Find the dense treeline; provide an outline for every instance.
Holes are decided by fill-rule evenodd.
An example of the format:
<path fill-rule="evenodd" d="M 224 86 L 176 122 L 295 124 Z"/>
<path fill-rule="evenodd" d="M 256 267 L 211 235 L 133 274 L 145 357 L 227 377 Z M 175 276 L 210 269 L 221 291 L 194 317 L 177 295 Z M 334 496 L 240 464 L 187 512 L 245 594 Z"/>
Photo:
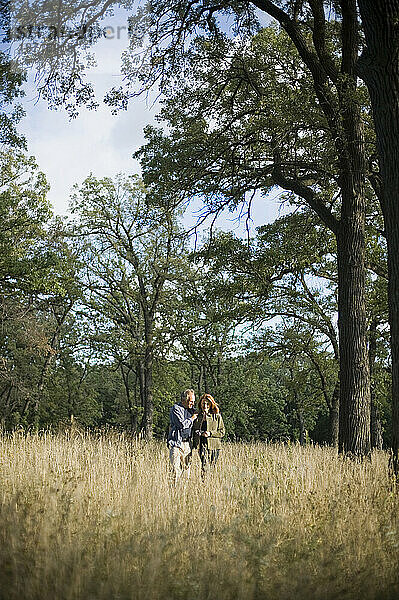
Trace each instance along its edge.
<path fill-rule="evenodd" d="M 150 51 L 137 73 L 126 56 L 124 72 L 147 88 L 159 79 L 164 100 L 160 117 L 167 129 L 146 128 L 146 144 L 138 151 L 144 178 L 128 175 L 97 179 L 91 176 L 75 187 L 69 220 L 54 219 L 46 198 L 48 185 L 15 128 L 23 112 L 14 104 L 21 93 L 22 78 L 14 74 L 5 54 L 1 54 L 2 132 L 0 204 L 0 265 L 1 311 L 0 418 L 4 427 L 59 425 L 74 419 L 88 427 L 114 425 L 148 437 L 165 435 L 169 407 L 185 386 L 213 393 L 221 405 L 230 438 L 311 440 L 331 443 L 355 454 L 367 454 L 370 443 L 377 448 L 391 436 L 387 280 L 387 255 L 374 132 L 367 90 L 357 79 L 354 63 L 360 51 L 360 38 L 350 35 L 358 16 L 339 7 L 328 21 L 313 2 L 308 12 L 301 4 L 289 17 L 280 9 L 272 15 L 282 26 L 261 27 L 240 3 L 229 5 L 244 35 L 233 39 L 218 29 L 212 9 L 206 21 L 190 5 L 180 31 L 197 27 L 205 33 L 186 47 L 175 37 L 181 15 L 169 6 L 171 19 L 164 22 L 157 11 L 166 8 L 154 1 L 151 11 L 137 16 L 131 51 L 140 41 L 142 23 L 150 33 Z M 249 208 L 255 193 L 266 195 L 279 185 L 292 212 L 261 228 L 248 240 L 212 228 L 196 246 L 182 225 L 183 203 L 202 197 L 205 215 L 217 216 L 223 209 Z M 44 95 L 73 112 L 75 107 L 53 95 L 51 71 Z M 108 103 L 125 107 L 127 95 L 120 90 L 108 95 Z M 171 46 L 159 48 L 156 35 L 167 34 L 170 26 Z M 76 92 L 77 103 L 93 102 L 91 93 Z"/>
<path fill-rule="evenodd" d="M 1 417 L 4 428 L 34 425 L 40 427 L 64 425 L 72 419 L 87 427 L 114 426 L 163 437 L 168 423 L 168 409 L 185 385 L 213 393 L 222 406 L 230 439 L 312 440 L 337 443 L 338 362 L 337 357 L 335 247 L 328 233 L 305 208 L 259 229 L 254 239 L 243 241 L 229 233 L 217 232 L 194 251 L 173 212 L 162 215 L 147 205 L 141 182 L 135 177 L 119 177 L 116 181 L 87 179 L 73 197 L 74 218 L 68 222 L 53 220 L 45 202 L 46 182 L 33 163 L 18 161 L 18 167 L 26 178 L 11 191 L 5 182 L 2 203 L 11 202 L 13 219 L 18 212 L 21 216 L 20 230 L 4 216 L 2 223 L 3 236 Z M 388 344 L 384 330 L 385 290 L 379 279 L 370 278 L 370 326 L 374 335 L 369 354 L 373 367 L 375 418 L 373 424 L 373 442 L 380 447 L 382 430 L 389 434 Z M 42 195 L 35 179 L 28 212 L 24 204 L 26 189 L 34 179 L 30 167 L 43 183 Z M 9 161 L 14 149 L 9 149 L 3 159 L 2 172 L 10 171 Z"/>

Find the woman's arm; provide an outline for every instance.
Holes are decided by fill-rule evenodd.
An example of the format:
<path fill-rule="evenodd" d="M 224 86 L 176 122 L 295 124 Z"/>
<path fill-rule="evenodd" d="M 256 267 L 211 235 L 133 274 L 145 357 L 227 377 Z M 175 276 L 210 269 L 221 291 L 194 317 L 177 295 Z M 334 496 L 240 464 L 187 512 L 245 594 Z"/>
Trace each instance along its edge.
<path fill-rule="evenodd" d="M 223 420 L 221 414 L 217 414 L 217 420 L 218 422 L 216 431 L 211 431 L 210 433 L 210 437 L 218 438 L 222 438 L 225 434 L 225 428 Z"/>

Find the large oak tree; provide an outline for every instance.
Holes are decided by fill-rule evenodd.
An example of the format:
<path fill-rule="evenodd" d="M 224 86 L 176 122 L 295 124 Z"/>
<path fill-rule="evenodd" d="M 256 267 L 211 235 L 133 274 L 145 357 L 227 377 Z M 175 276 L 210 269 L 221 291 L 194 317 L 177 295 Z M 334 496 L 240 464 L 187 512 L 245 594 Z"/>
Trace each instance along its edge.
<path fill-rule="evenodd" d="M 399 33 L 398 29 L 399 13 L 399 2 L 395 0 L 359 0 L 359 5 L 366 44 L 357 66 L 358 72 L 367 84 L 372 104 L 378 151 L 380 172 L 379 196 L 384 219 L 388 253 L 388 296 L 391 339 L 392 371 L 392 404 L 393 436 L 392 443 L 395 474 L 399 475 L 399 167 Z"/>
<path fill-rule="evenodd" d="M 265 192 L 275 184 L 303 199 L 334 234 L 337 242 L 341 398 L 340 423 L 340 450 L 360 455 L 369 451 L 369 415 L 370 399 L 365 290 L 365 223 L 367 167 L 362 109 L 363 97 L 354 71 L 359 51 L 358 23 L 355 2 L 341 2 L 335 20 L 326 21 L 322 2 L 285 3 L 285 10 L 270 2 L 257 2 L 256 6 L 278 21 L 287 41 L 282 51 L 284 35 L 279 34 L 280 51 L 275 49 L 269 27 L 255 37 L 242 21 L 247 13 L 243 4 L 172 3 L 167 5 L 153 1 L 139 21 L 150 37 L 149 55 L 134 73 L 132 63 L 126 62 L 126 69 L 141 80 L 143 88 L 156 82 L 172 99 L 166 101 L 162 117 L 167 120 L 171 131 L 168 141 L 158 131 L 149 131 L 150 142 L 144 152 L 143 167 L 150 174 L 146 180 L 160 191 L 166 179 L 177 181 L 188 197 L 203 195 L 211 212 L 227 205 L 236 205 L 245 193 L 261 190 Z M 222 9 L 234 11 L 239 21 L 240 37 L 230 42 L 217 28 L 215 13 Z M 206 32 L 186 50 L 182 40 L 197 27 Z M 160 180 L 155 184 L 155 165 L 162 165 L 161 154 L 167 157 Z M 116 91 L 110 99 L 117 103 L 121 98 Z M 169 39 L 171 44 L 159 41 Z"/>

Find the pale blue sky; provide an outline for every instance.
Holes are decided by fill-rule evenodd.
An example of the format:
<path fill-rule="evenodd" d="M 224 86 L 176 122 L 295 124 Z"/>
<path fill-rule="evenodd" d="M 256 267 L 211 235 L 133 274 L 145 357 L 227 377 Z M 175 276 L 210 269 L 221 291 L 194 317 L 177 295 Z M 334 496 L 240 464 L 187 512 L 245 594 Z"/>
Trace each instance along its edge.
<path fill-rule="evenodd" d="M 70 193 L 73 185 L 81 182 L 90 172 L 99 177 L 112 176 L 120 172 L 131 173 L 139 173 L 139 164 L 132 159 L 132 154 L 143 142 L 143 127 L 153 121 L 158 108 L 142 97 L 131 101 L 128 110 L 120 112 L 117 116 L 111 114 L 110 108 L 104 105 L 101 100 L 105 92 L 122 81 L 120 70 L 120 55 L 128 43 L 127 31 L 123 29 L 127 24 L 127 13 L 119 9 L 115 17 L 104 20 L 104 26 L 113 27 L 114 31 L 121 27 L 119 38 L 115 35 L 100 41 L 94 47 L 98 65 L 89 71 L 89 78 L 94 84 L 100 106 L 96 111 L 81 110 L 79 116 L 71 122 L 63 110 L 50 111 L 44 101 L 37 100 L 32 76 L 26 86 L 26 97 L 23 103 L 27 114 L 20 126 L 28 141 L 29 152 L 35 156 L 41 169 L 46 175 L 51 186 L 49 198 L 57 214 L 67 214 Z M 252 214 L 255 226 L 274 220 L 279 213 L 279 203 L 275 192 L 275 199 L 258 199 L 253 203 Z M 228 214 L 220 218 L 217 225 L 224 229 L 234 229 L 239 235 L 245 228 L 245 219 L 238 225 L 236 216 Z M 187 210 L 185 221 L 187 225 L 192 225 L 195 221 L 192 208 Z"/>

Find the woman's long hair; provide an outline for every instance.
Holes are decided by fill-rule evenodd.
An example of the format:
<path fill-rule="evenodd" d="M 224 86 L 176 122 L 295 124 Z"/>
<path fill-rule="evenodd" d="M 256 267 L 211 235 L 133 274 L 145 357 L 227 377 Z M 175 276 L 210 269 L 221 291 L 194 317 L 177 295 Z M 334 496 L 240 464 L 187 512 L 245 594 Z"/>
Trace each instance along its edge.
<path fill-rule="evenodd" d="M 217 414 L 220 412 L 219 408 L 214 399 L 210 394 L 203 394 L 200 399 L 199 405 L 202 412 L 203 410 L 203 402 L 206 401 L 210 404 L 210 413 L 213 414 Z"/>

